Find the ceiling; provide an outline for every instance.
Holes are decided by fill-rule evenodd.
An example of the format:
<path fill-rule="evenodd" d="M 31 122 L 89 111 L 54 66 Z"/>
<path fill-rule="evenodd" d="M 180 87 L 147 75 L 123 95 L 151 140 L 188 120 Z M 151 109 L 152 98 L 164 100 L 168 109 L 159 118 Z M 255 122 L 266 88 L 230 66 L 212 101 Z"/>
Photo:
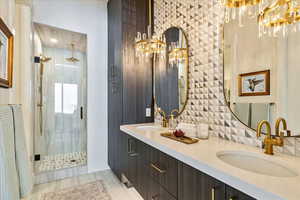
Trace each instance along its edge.
<path fill-rule="evenodd" d="M 34 27 L 36 32 L 40 38 L 43 45 L 43 46 L 55 48 L 71 49 L 71 46 L 72 42 L 75 46 L 74 47 L 75 50 L 83 52 L 86 52 L 87 48 L 87 35 L 85 34 L 70 31 L 50 26 L 37 23 L 34 23 Z"/>

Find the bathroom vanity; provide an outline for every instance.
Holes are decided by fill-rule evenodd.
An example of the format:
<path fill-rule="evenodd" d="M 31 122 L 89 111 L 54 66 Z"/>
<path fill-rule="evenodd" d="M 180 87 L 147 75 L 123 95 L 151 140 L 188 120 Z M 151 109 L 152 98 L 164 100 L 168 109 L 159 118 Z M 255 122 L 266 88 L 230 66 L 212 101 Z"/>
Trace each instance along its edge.
<path fill-rule="evenodd" d="M 126 140 L 124 140 L 123 151 L 126 152 L 126 161 L 121 164 L 122 168 L 122 172 L 142 196 L 144 199 L 153 200 L 246 200 L 258 199 L 263 200 L 297 200 L 300 195 L 300 192 L 296 183 L 300 181 L 300 170 L 294 167 L 300 165 L 300 159 L 282 154 L 271 156 L 264 155 L 262 149 L 239 144 L 213 137 L 208 140 L 202 140 L 196 144 L 188 145 L 171 140 L 161 136 L 159 134 L 168 130 L 152 124 L 141 124 L 139 125 L 127 125 L 121 126 L 121 130 L 124 134 Z M 221 160 L 230 155 L 239 155 L 235 158 L 227 162 L 233 162 L 238 159 L 249 158 L 249 163 L 245 160 L 241 161 L 249 165 L 247 170 L 231 165 Z M 262 160 L 271 164 L 269 166 L 263 163 Z M 258 170 L 266 168 L 266 171 Z M 278 167 L 283 169 L 277 170 Z"/>

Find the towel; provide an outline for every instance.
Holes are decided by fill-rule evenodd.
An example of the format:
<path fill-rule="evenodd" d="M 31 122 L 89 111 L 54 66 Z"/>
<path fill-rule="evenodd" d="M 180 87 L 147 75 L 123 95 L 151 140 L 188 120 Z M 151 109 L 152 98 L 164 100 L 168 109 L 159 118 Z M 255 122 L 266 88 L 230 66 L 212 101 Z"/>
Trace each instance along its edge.
<path fill-rule="evenodd" d="M 13 115 L 14 119 L 13 120 L 14 124 L 15 138 L 16 150 L 15 148 L 16 154 L 16 164 L 18 175 L 19 175 L 20 193 L 21 198 L 23 198 L 30 194 L 33 188 L 33 176 L 34 178 L 32 166 L 30 160 L 28 156 L 26 145 L 25 133 L 23 116 L 21 106 L 15 105 L 12 106 Z"/>
<path fill-rule="evenodd" d="M 0 200 L 19 200 L 20 198 L 19 181 L 17 169 L 16 164 L 16 158 L 14 132 L 13 117 L 11 108 L 8 106 L 0 106 Z"/>

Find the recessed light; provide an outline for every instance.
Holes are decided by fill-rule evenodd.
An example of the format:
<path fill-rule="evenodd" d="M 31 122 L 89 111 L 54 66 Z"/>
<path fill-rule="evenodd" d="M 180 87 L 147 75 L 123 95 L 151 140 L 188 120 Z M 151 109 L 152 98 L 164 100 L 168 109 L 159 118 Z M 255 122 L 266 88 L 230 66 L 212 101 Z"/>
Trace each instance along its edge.
<path fill-rule="evenodd" d="M 57 43 L 59 41 L 57 39 L 53 38 L 52 38 L 49 40 L 53 43 Z"/>

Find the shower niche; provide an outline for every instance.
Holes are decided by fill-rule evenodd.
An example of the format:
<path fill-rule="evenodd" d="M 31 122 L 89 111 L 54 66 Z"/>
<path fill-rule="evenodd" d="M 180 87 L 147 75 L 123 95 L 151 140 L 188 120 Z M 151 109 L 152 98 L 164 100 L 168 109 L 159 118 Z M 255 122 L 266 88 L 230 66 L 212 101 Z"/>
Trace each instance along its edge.
<path fill-rule="evenodd" d="M 34 138 L 35 170 L 36 174 L 78 167 L 84 167 L 87 163 L 87 127 L 86 123 L 87 93 L 87 35 L 42 24 L 34 23 L 34 58 L 35 80 L 35 131 Z"/>

